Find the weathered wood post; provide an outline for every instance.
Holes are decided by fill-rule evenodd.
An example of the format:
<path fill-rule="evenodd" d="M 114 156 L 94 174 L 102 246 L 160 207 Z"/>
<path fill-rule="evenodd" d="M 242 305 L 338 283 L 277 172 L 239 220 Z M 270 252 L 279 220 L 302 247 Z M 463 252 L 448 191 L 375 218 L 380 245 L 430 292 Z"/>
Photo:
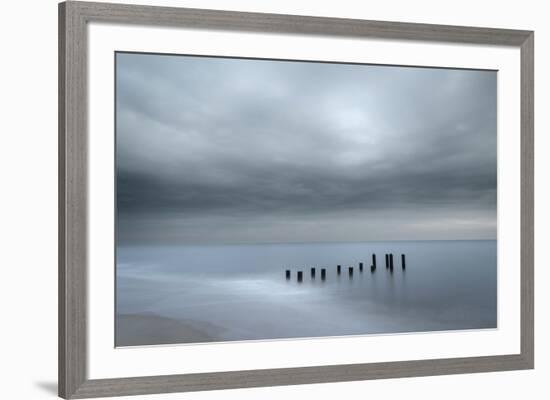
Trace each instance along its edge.
<path fill-rule="evenodd" d="M 321 279 L 324 280 L 326 279 L 326 270 L 327 269 L 323 268 L 321 270 Z"/>
<path fill-rule="evenodd" d="M 390 265 L 390 269 L 393 269 L 394 265 L 393 260 L 393 254 L 390 254 L 389 257 Z"/>
<path fill-rule="evenodd" d="M 298 271 L 297 274 L 297 280 L 298 282 L 302 282 L 303 278 L 303 273 L 302 271 Z"/>
<path fill-rule="evenodd" d="M 340 274 L 341 274 L 341 265 L 337 265 L 337 273 Z"/>
<path fill-rule="evenodd" d="M 372 256 L 372 267 L 373 265 L 375 269 L 376 267 L 376 254 L 373 253 Z"/>
<path fill-rule="evenodd" d="M 404 270 L 406 269 L 405 254 L 401 254 L 402 268 Z"/>
<path fill-rule="evenodd" d="M 371 273 L 375 272 L 376 268 L 376 265 L 371 265 L 370 269 Z"/>
<path fill-rule="evenodd" d="M 349 276 L 352 277 L 353 275 L 353 267 L 349 267 L 348 269 L 349 273 Z"/>
<path fill-rule="evenodd" d="M 311 268 L 311 277 L 314 278 L 315 276 L 315 272 L 316 274 L 315 268 Z"/>
<path fill-rule="evenodd" d="M 287 280 L 289 280 L 291 277 L 291 272 L 290 270 L 286 270 L 285 275 Z"/>
<path fill-rule="evenodd" d="M 385 254 L 385 261 L 386 269 L 390 268 L 389 267 L 389 255 L 387 254 Z"/>
<path fill-rule="evenodd" d="M 363 272 L 363 262 L 360 262 L 359 265 L 359 271 L 362 272 Z"/>

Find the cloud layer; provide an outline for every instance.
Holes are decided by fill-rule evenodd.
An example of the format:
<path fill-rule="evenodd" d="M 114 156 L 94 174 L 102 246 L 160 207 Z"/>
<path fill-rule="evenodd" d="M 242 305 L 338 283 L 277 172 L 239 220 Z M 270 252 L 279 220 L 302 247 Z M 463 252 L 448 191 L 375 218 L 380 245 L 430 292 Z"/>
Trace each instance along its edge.
<path fill-rule="evenodd" d="M 345 241 L 407 239 L 469 239 L 496 238 L 496 72 L 426 68 L 418 68 L 117 53 L 117 230 L 119 243 Z"/>

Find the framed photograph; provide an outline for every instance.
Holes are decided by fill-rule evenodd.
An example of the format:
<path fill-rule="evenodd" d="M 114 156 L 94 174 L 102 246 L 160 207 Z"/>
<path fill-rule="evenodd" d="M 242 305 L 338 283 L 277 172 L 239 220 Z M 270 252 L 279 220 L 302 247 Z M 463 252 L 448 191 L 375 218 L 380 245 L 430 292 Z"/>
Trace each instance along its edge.
<path fill-rule="evenodd" d="M 67 399 L 527 369 L 534 367 L 533 302 L 533 31 L 528 31 L 84 2 L 64 2 L 59 7 L 59 395 Z"/>

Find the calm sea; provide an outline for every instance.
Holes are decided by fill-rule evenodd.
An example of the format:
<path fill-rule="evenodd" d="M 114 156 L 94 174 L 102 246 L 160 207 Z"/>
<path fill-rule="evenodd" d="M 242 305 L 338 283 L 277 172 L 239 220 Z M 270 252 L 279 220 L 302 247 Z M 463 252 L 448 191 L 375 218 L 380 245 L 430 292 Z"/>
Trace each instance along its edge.
<path fill-rule="evenodd" d="M 496 241 L 423 241 L 252 245 L 117 247 L 117 305 L 116 346 L 329 336 L 448 330 L 497 328 L 497 280 Z M 392 274 L 385 266 L 384 253 L 394 253 L 394 269 Z M 371 256 L 374 252 L 377 257 L 377 270 L 370 272 Z M 406 271 L 401 268 L 401 253 L 406 254 Z M 320 267 L 327 268 L 326 280 L 321 280 Z M 296 273 L 303 270 L 303 282 L 297 282 Z M 315 279 L 310 276 L 310 267 L 317 267 Z M 291 280 L 285 278 L 285 269 L 291 269 Z M 342 274 L 337 275 L 336 264 L 342 265 Z M 348 274 L 348 266 L 354 266 L 353 277 Z M 358 263 L 364 262 L 363 273 L 359 272 Z"/>

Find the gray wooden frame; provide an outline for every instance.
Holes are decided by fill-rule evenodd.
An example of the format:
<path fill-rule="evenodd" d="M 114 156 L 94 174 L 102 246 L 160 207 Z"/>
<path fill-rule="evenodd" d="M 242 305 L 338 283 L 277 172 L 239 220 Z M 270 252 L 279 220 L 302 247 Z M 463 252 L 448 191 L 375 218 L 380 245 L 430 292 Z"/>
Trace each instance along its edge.
<path fill-rule="evenodd" d="M 70 1 L 59 4 L 59 395 L 64 398 L 82 398 L 300 384 L 509 370 L 530 369 L 534 367 L 534 267 L 533 263 L 534 223 L 534 122 L 534 35 L 532 31 L 387 22 L 346 19 L 145 6 Z M 521 55 L 521 353 L 492 356 L 293 368 L 91 380 L 87 376 L 87 286 L 87 67 L 87 23 L 92 22 L 223 29 L 256 32 L 267 32 L 365 38 L 377 38 L 511 46 L 520 48 Z"/>

